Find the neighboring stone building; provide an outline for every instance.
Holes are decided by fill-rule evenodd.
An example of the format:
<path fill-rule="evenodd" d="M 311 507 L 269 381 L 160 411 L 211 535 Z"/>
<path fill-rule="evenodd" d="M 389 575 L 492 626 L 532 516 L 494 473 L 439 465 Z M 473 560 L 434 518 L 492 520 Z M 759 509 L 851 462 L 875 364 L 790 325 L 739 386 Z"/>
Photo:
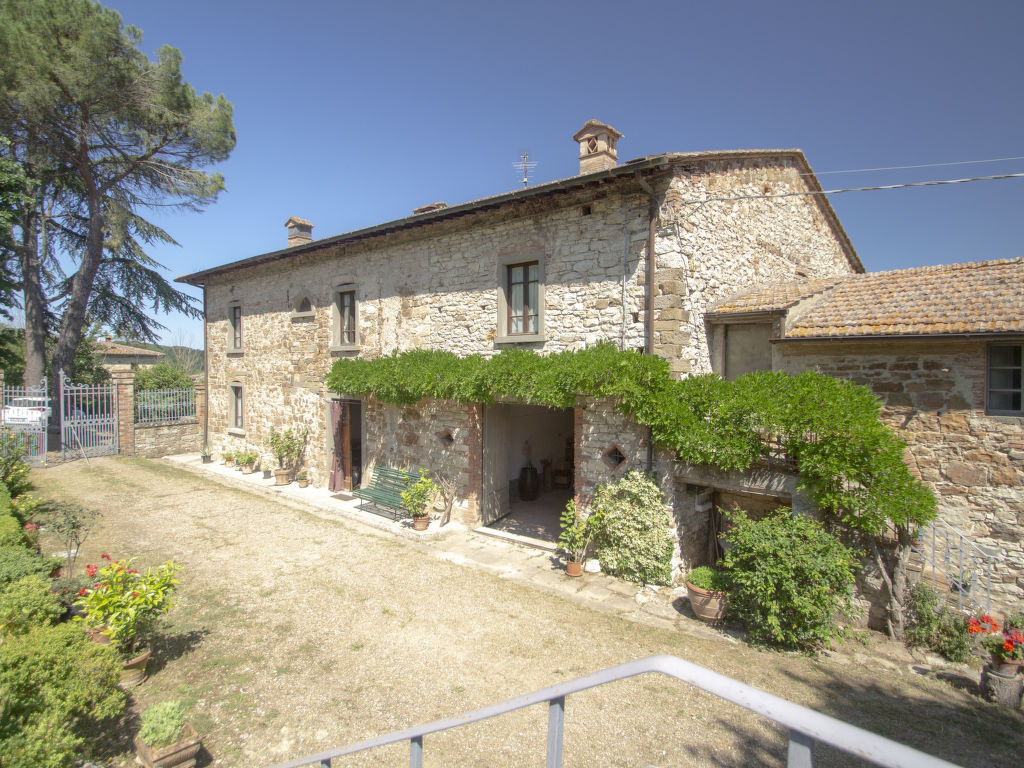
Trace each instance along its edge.
<path fill-rule="evenodd" d="M 1024 343 L 1024 258 L 1020 259 L 927 267 L 766 286 L 721 301 L 708 315 L 715 370 L 730 379 L 755 368 L 796 372 L 811 369 L 869 386 L 882 399 L 884 416 L 909 443 L 911 469 L 938 494 L 941 519 L 963 532 L 993 558 L 992 598 L 998 605 L 1024 599 L 1024 409 L 1022 395 Z M 948 576 L 970 564 L 951 556 Z"/>
<path fill-rule="evenodd" d="M 610 341 L 623 349 L 645 349 L 666 359 L 676 377 L 713 370 L 704 314 L 712 304 L 741 290 L 770 283 L 806 279 L 836 280 L 864 269 L 800 150 L 749 150 L 654 155 L 617 165 L 618 131 L 591 120 L 574 137 L 580 147 L 580 175 L 458 205 L 431 204 L 402 219 L 315 241 L 309 221 L 288 219 L 288 247 L 179 278 L 204 289 L 209 397 L 208 442 L 216 452 L 252 445 L 267 454 L 269 429 L 296 426 L 310 430 L 306 462 L 315 483 L 341 488 L 358 484 L 376 464 L 444 470 L 458 481 L 457 516 L 469 525 L 492 524 L 517 505 L 516 476 L 530 457 L 553 486 L 537 535 L 557 529 L 557 514 L 572 486 L 580 497 L 631 469 L 654 466 L 677 516 L 682 564 L 705 559 L 709 506 L 724 499 L 754 507 L 774 498 L 789 503 L 794 483 L 788 476 L 720 478 L 715 491 L 698 483 L 662 449 L 648 454 L 647 432 L 614 411 L 611 403 L 587 401 L 563 412 L 508 402 L 489 406 L 428 401 L 404 409 L 325 390 L 324 377 L 334 360 L 425 348 L 491 355 L 512 345 L 545 354 Z"/>
<path fill-rule="evenodd" d="M 100 356 L 100 365 L 109 371 L 130 369 L 131 370 L 154 365 L 162 361 L 164 357 L 162 353 L 113 341 L 112 336 L 107 336 L 103 341 L 97 342 L 94 346 L 94 353 Z"/>

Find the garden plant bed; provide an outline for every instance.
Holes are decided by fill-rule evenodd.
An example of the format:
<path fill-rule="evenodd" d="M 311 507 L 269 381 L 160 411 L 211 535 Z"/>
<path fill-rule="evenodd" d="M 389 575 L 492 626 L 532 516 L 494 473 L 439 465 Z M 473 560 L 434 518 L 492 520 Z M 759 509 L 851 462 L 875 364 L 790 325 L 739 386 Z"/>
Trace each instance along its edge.
<path fill-rule="evenodd" d="M 149 681 L 132 691 L 137 707 L 173 697 L 191 703 L 190 719 L 217 767 L 268 765 L 458 713 L 629 660 L 659 653 L 672 654 L 963 765 L 1009 765 L 1024 751 L 1024 717 L 981 701 L 971 689 L 978 674 L 967 670 L 950 681 L 915 673 L 908 653 L 871 634 L 845 643 L 836 653 L 816 658 L 755 650 L 724 634 L 705 637 L 630 621 L 430 555 L 430 545 L 396 540 L 346 520 L 326 520 L 163 464 L 141 460 L 99 459 L 33 471 L 37 494 L 78 501 L 103 512 L 96 530 L 84 544 L 79 567 L 106 552 L 115 557 L 135 555 L 144 566 L 171 559 L 183 566 L 175 606 L 166 618 L 165 637 L 155 642 Z M 785 736 L 769 722 L 668 678 L 640 678 L 568 698 L 566 708 L 565 765 L 785 764 Z M 426 764 L 510 766 L 542 763 L 547 711 L 533 708 L 425 740 Z M 345 765 L 405 764 L 408 759 L 405 745 L 350 759 Z M 132 765 L 130 729 L 110 750 L 111 767 Z M 821 749 L 817 766 L 862 764 Z"/>

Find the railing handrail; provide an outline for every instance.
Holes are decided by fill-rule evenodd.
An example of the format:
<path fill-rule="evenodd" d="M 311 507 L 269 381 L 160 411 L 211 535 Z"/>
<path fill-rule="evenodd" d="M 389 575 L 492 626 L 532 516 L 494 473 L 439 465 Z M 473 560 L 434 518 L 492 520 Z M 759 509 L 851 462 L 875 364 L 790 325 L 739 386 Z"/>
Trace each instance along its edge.
<path fill-rule="evenodd" d="M 619 665 L 462 714 L 366 740 L 343 747 L 271 766 L 271 768 L 298 768 L 312 764 L 328 766 L 333 758 L 409 740 L 414 755 L 422 751 L 423 736 L 477 722 L 540 703 L 562 704 L 567 695 L 639 675 L 655 672 L 676 678 L 786 726 L 790 731 L 790 764 L 810 765 L 809 739 L 827 744 L 876 764 L 893 768 L 958 768 L 953 764 L 878 735 L 671 655 L 657 655 Z M 549 717 L 549 737 L 554 723 L 555 717 Z M 560 738 L 561 722 L 559 712 L 557 728 Z M 794 762 L 794 744 L 799 755 Z M 549 738 L 549 766 L 551 753 L 551 743 Z M 559 742 L 558 751 L 560 765 L 561 746 Z"/>
<path fill-rule="evenodd" d="M 996 560 L 995 556 L 987 552 L 976 544 L 964 533 L 941 518 L 936 518 L 931 524 L 940 524 L 950 531 L 953 535 L 958 537 L 964 543 L 977 552 L 977 556 L 986 560 Z"/>

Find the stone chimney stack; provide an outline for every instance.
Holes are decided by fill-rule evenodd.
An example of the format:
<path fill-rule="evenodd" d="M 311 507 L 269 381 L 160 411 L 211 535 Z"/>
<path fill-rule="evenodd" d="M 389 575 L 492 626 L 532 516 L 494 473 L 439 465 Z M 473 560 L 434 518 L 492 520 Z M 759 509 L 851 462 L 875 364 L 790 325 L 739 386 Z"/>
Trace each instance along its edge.
<path fill-rule="evenodd" d="M 313 226 L 312 222 L 293 216 L 287 220 L 285 224 L 288 234 L 287 244 L 289 248 L 312 242 L 312 230 Z"/>
<path fill-rule="evenodd" d="M 580 151 L 579 159 L 581 175 L 608 169 L 617 166 L 618 158 L 616 144 L 623 135 L 610 126 L 597 120 L 592 119 L 587 121 L 584 125 L 572 138 L 579 143 Z"/>

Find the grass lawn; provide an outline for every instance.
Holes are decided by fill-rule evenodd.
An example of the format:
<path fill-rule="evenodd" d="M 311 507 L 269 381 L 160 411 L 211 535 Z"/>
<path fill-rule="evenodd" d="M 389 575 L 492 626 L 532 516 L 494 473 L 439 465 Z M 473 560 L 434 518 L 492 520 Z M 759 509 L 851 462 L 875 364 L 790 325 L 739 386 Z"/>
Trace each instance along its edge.
<path fill-rule="evenodd" d="M 348 521 L 325 520 L 157 462 L 102 459 L 33 471 L 38 495 L 73 500 L 101 511 L 102 516 L 81 550 L 79 570 L 105 552 L 116 558 L 136 556 L 144 566 L 172 559 L 183 566 L 177 600 L 155 645 L 149 680 L 132 692 L 134 708 L 169 698 L 185 699 L 209 753 L 206 765 L 265 766 L 458 713 L 657 652 L 672 654 L 965 766 L 1016 765 L 1024 751 L 1024 716 L 980 701 L 973 672 L 943 680 L 915 673 L 907 652 L 871 634 L 845 643 L 835 654 L 817 658 L 755 650 L 728 638 L 712 639 L 638 624 L 432 556 L 425 547 L 389 538 Z M 569 697 L 566 708 L 565 766 L 784 765 L 786 735 L 769 722 L 669 678 L 644 677 Z M 536 707 L 424 740 L 426 766 L 512 766 L 543 765 L 547 711 Z M 408 765 L 406 745 L 335 761 L 337 765 Z M 106 747 L 111 767 L 131 765 L 130 729 Z M 816 765 L 861 765 L 851 758 L 821 749 Z"/>

